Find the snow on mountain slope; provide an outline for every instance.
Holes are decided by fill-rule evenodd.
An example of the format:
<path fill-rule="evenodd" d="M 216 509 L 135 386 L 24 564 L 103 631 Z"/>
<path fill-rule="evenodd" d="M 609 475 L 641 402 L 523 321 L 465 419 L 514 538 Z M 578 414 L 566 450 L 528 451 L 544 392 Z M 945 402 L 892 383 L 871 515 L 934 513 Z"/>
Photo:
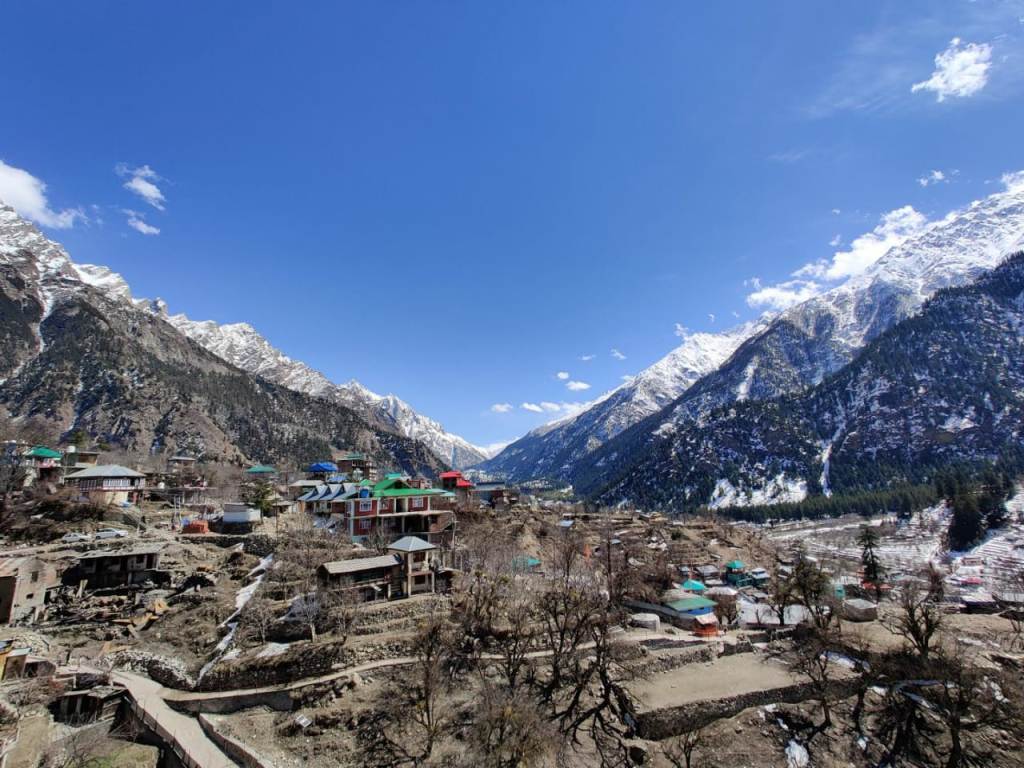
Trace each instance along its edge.
<path fill-rule="evenodd" d="M 663 358 L 616 389 L 592 402 L 579 414 L 539 427 L 508 446 L 493 459 L 481 465 L 484 471 L 519 480 L 541 477 L 564 479 L 575 462 L 607 441 L 672 402 L 696 381 L 719 366 L 743 341 L 764 328 L 771 318 L 767 316 L 759 320 L 746 323 L 721 333 L 689 333 L 684 335 L 682 343 Z"/>
<path fill-rule="evenodd" d="M 892 248 L 862 274 L 782 312 L 722 334 L 691 334 L 677 349 L 596 404 L 555 427 L 545 425 L 514 442 L 482 468 L 515 479 L 549 477 L 592 488 L 606 472 L 610 462 L 627 461 L 639 448 L 640 438 L 630 435 L 625 446 L 623 433 L 648 418 L 645 435 L 669 433 L 715 407 L 731 401 L 765 399 L 814 385 L 847 364 L 866 343 L 920 309 L 924 301 L 939 289 L 968 282 L 1024 243 L 1024 174 L 1012 174 L 1004 178 L 1006 189 L 928 225 L 923 231 Z"/>
<path fill-rule="evenodd" d="M 167 321 L 187 336 L 215 354 L 242 369 L 294 390 L 320 397 L 330 398 L 355 409 L 383 427 L 423 443 L 441 459 L 458 467 L 473 466 L 489 457 L 486 450 L 444 430 L 441 424 L 419 413 L 395 395 L 382 396 L 371 391 L 355 380 L 339 385 L 332 382 L 320 372 L 299 361 L 292 359 L 276 348 L 247 323 L 219 324 L 214 321 L 193 321 L 183 314 L 167 315 L 164 304 L 152 302 L 151 311 L 164 314 Z"/>
<path fill-rule="evenodd" d="M 954 212 L 894 246 L 865 271 L 842 284 L 781 312 L 767 327 L 741 344 L 725 363 L 693 385 L 673 403 L 576 462 L 567 477 L 581 493 L 596 493 L 608 483 L 609 467 L 646 467 L 648 454 L 657 451 L 664 440 L 684 445 L 689 430 L 698 430 L 711 411 L 738 400 L 766 400 L 816 386 L 851 362 L 865 346 L 901 321 L 918 313 L 927 299 L 942 288 L 965 285 L 1024 246 L 1024 178 L 1016 182 L 1012 176 L 1004 179 L 1006 189 Z M 662 481 L 651 476 L 637 481 L 653 486 Z M 818 449 L 829 457 L 827 443 Z"/>
<path fill-rule="evenodd" d="M 712 408 L 737 399 L 765 399 L 814 385 L 849 362 L 864 345 L 905 318 L 918 312 L 926 299 L 942 288 L 966 284 L 1024 245 L 1024 184 L 1006 180 L 1007 189 L 954 212 L 890 249 L 862 274 L 780 313 L 763 332 L 747 340 L 723 366 L 690 390 L 662 421 L 679 423 L 698 418 Z"/>
<path fill-rule="evenodd" d="M 213 321 L 194 321 L 181 314 L 170 315 L 163 300 L 133 299 L 128 285 L 122 276 L 103 266 L 74 263 L 64 248 L 45 237 L 34 225 L 20 217 L 12 208 L 0 203 L 0 263 L 6 263 L 38 280 L 43 307 L 41 321 L 46 318 L 61 295 L 79 290 L 83 283 L 102 291 L 108 298 L 130 302 L 139 308 L 162 317 L 181 332 L 222 359 L 240 368 L 293 390 L 319 397 L 328 397 L 356 409 L 384 429 L 421 441 L 444 462 L 451 462 L 453 455 L 460 468 L 488 459 L 488 452 L 445 430 L 438 422 L 421 415 L 396 396 L 379 396 L 354 381 L 337 386 L 319 372 L 299 361 L 293 360 L 272 345 L 248 323 L 220 324 Z"/>

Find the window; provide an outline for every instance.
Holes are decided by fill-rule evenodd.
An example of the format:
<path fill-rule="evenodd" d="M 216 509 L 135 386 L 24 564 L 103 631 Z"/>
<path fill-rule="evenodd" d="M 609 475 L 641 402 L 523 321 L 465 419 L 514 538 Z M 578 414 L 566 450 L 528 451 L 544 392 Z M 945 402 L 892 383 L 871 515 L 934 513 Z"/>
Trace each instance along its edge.
<path fill-rule="evenodd" d="M 364 531 L 369 530 L 371 526 L 371 520 L 359 520 L 359 528 Z"/>
<path fill-rule="evenodd" d="M 34 583 L 38 582 L 39 578 L 39 572 L 34 570 L 31 574 L 31 582 Z"/>
<path fill-rule="evenodd" d="M 367 512 L 372 511 L 372 501 L 368 500 L 361 500 L 359 503 L 359 512 Z"/>
<path fill-rule="evenodd" d="M 424 501 L 425 501 L 423 497 L 413 497 L 413 509 L 420 509 L 424 507 Z"/>

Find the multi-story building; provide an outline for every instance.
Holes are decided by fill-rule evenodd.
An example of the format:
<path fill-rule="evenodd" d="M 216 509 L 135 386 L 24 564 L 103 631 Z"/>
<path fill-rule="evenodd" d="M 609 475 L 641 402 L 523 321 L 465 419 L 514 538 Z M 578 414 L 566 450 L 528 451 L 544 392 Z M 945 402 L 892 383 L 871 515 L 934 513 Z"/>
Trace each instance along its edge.
<path fill-rule="evenodd" d="M 86 498 L 92 503 L 100 505 L 134 503 L 140 501 L 145 489 L 145 474 L 119 465 L 98 465 L 77 471 L 65 477 L 65 483 L 76 488 L 81 496 Z"/>

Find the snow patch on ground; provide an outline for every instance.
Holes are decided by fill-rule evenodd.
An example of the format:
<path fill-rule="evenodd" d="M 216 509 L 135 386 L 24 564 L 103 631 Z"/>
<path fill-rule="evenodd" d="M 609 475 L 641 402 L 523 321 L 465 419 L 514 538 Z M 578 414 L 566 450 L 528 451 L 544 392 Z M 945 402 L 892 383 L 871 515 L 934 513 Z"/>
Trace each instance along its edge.
<path fill-rule="evenodd" d="M 809 755 L 806 748 L 795 740 L 791 740 L 788 744 L 785 751 L 787 762 L 787 768 L 807 768 L 810 762 Z"/>
<path fill-rule="evenodd" d="M 807 496 L 807 481 L 787 477 L 781 473 L 759 488 L 747 489 L 735 486 L 727 479 L 719 479 L 713 491 L 708 506 L 713 509 L 737 506 L 749 506 L 803 501 Z"/>

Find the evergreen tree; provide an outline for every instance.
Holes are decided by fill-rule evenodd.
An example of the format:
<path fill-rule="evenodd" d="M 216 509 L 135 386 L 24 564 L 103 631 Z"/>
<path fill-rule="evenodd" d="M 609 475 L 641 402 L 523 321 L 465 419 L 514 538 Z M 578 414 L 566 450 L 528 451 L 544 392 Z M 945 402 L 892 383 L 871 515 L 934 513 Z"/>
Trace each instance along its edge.
<path fill-rule="evenodd" d="M 878 534 L 872 526 L 863 526 L 856 542 L 862 547 L 862 563 L 864 575 L 864 580 L 872 585 L 875 594 L 876 602 L 881 600 L 881 583 L 884 575 L 882 567 L 877 557 L 876 549 L 878 542 Z"/>
<path fill-rule="evenodd" d="M 953 499 L 953 514 L 948 531 L 948 546 L 954 550 L 965 550 L 981 539 L 985 532 L 985 519 L 979 509 L 976 497 L 968 492 L 962 492 Z"/>

